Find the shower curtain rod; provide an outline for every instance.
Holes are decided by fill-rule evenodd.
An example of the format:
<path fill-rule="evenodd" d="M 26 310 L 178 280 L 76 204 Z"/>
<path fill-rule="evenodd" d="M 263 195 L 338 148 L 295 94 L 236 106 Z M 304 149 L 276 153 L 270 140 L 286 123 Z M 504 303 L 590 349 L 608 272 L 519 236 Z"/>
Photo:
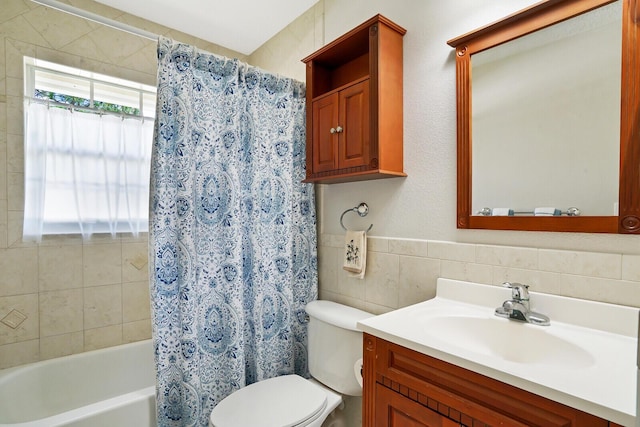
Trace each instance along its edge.
<path fill-rule="evenodd" d="M 45 6 L 73 15 L 101 24 L 142 37 L 147 39 L 156 41 L 158 39 L 159 35 L 141 29 L 115 20 L 104 17 L 95 13 L 84 10 L 61 2 L 57 0 L 30 0 L 33 2 Z"/>

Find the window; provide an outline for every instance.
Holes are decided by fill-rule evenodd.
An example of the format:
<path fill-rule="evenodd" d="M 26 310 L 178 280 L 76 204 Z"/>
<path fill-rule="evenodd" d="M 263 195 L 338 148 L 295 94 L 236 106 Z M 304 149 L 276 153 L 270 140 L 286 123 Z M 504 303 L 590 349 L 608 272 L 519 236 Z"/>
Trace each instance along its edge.
<path fill-rule="evenodd" d="M 148 192 L 151 149 L 156 95 L 153 87 L 31 58 L 25 58 L 25 207 L 23 236 L 25 240 L 40 240 L 43 234 L 81 234 L 86 238 L 95 233 L 137 233 L 148 230 Z"/>

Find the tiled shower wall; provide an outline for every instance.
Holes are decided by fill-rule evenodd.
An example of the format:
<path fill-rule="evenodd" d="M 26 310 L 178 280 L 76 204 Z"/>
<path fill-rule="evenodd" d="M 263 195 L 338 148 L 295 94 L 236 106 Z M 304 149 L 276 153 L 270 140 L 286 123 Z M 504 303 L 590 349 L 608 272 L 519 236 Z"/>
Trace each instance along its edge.
<path fill-rule="evenodd" d="M 25 243 L 21 241 L 24 197 L 23 110 L 23 55 L 29 56 L 148 84 L 155 85 L 157 65 L 155 41 L 148 40 L 38 5 L 28 0 L 2 0 L 0 8 L 0 369 L 30 362 L 143 339 L 150 337 L 150 321 L 146 235 L 136 238 L 126 236 L 110 237 L 98 236 L 85 243 L 78 237 L 46 237 L 41 244 Z M 203 48 L 208 51 L 246 60 L 243 56 L 195 38 L 123 13 L 90 0 L 69 0 L 70 4 L 137 27 Z"/>
<path fill-rule="evenodd" d="M 365 278 L 361 280 L 349 277 L 342 267 L 344 236 L 324 234 L 319 237 L 319 256 L 320 297 L 349 305 L 378 314 L 426 300 L 435 296 L 437 278 L 441 277 L 493 285 L 498 285 L 506 281 L 519 282 L 530 285 L 530 291 L 540 292 L 630 306 L 640 307 L 640 255 L 632 255 L 571 251 L 420 240 L 369 237 L 367 241 L 367 264 Z"/>

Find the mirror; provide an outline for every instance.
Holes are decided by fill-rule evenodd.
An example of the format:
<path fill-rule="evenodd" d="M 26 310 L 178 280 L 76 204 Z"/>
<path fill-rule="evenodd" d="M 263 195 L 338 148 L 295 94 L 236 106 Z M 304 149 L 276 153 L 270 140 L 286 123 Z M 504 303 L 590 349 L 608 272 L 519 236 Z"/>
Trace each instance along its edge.
<path fill-rule="evenodd" d="M 640 67 L 637 40 L 640 33 L 640 0 L 550 0 L 539 3 L 499 21 L 449 41 L 456 50 L 458 129 L 458 228 L 625 233 L 640 233 L 640 114 L 639 110 L 640 84 L 636 77 Z M 558 216 L 533 216 L 534 208 L 553 206 Z M 580 208 L 580 217 L 569 207 Z"/>

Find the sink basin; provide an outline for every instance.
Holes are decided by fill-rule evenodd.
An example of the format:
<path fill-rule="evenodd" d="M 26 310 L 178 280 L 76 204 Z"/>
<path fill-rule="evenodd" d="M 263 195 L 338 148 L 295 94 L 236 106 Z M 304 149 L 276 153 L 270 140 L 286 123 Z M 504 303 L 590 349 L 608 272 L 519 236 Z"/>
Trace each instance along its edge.
<path fill-rule="evenodd" d="M 497 317 L 492 318 L 469 316 L 438 316 L 427 319 L 424 323 L 426 333 L 437 339 L 457 347 L 462 347 L 470 351 L 500 358 L 507 361 L 526 364 L 541 364 L 561 366 L 565 368 L 578 369 L 589 367 L 595 363 L 594 357 L 583 348 L 551 333 L 549 327 L 543 327 Z"/>

